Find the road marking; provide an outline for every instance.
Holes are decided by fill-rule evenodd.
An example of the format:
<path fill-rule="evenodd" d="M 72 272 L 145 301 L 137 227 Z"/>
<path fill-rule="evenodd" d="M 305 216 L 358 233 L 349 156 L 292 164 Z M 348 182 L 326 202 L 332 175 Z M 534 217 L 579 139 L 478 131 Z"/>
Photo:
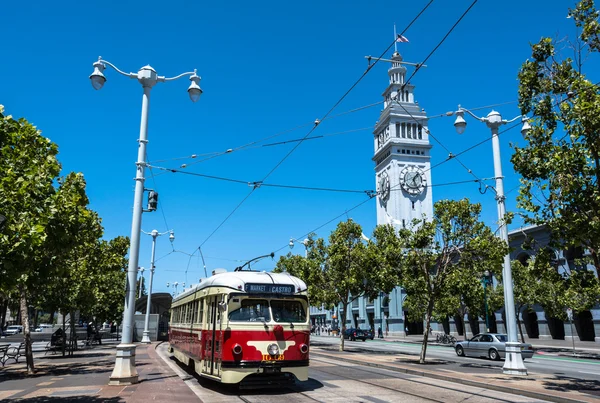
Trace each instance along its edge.
<path fill-rule="evenodd" d="M 589 365 L 600 365 L 600 363 L 593 362 L 589 360 L 577 359 L 557 357 L 542 356 L 538 356 L 537 359 L 548 360 L 567 362 L 581 363 Z"/>
<path fill-rule="evenodd" d="M 598 376 L 600 376 L 600 373 L 590 372 L 582 371 L 578 371 L 579 373 L 590 374 Z"/>

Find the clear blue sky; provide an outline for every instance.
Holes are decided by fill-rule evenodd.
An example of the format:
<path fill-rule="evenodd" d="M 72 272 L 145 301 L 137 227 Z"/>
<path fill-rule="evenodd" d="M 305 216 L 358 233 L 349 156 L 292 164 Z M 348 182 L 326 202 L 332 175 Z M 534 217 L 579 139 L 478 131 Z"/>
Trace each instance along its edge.
<path fill-rule="evenodd" d="M 186 92 L 189 80 L 158 84 L 151 93 L 148 156 L 158 166 L 176 168 L 187 162 L 186 171 L 250 181 L 260 181 L 296 143 L 264 147 L 264 144 L 305 137 L 311 125 L 290 131 L 323 116 L 363 73 L 367 66 L 366 55 L 378 55 L 392 42 L 394 22 L 400 33 L 427 2 L 363 1 L 245 2 L 201 2 L 176 0 L 168 2 L 15 1 L 4 4 L 0 35 L 4 40 L 3 60 L 0 64 L 0 100 L 9 115 L 27 118 L 59 145 L 64 174 L 74 170 L 85 173 L 91 205 L 102 216 L 106 238 L 130 234 L 142 86 L 106 68 L 107 82 L 102 90 L 94 91 L 88 78 L 99 55 L 128 73 L 150 63 L 160 75 L 172 76 L 197 68 L 204 94 L 196 105 L 190 102 Z M 471 108 L 508 102 L 496 108 L 508 119 L 517 115 L 517 71 L 530 52 L 529 44 L 545 36 L 574 38 L 575 28 L 566 11 L 575 2 L 542 0 L 493 2 L 480 0 L 413 79 L 417 101 L 429 113 L 431 134 L 455 154 L 489 136 L 489 129 L 469 117 L 467 131 L 460 137 L 454 132 L 453 117 L 434 117 L 462 106 Z M 262 187 L 253 193 L 214 235 L 209 236 L 251 189 L 245 185 L 171 173 L 164 174 L 155 169 L 145 185 L 160 192 L 160 210 L 143 214 L 143 230 L 176 231 L 175 249 L 191 253 L 201 244 L 208 271 L 221 266 L 231 270 L 243 261 L 267 253 L 286 254 L 289 237 L 299 238 L 321 226 L 316 235 L 326 238 L 339 220 L 322 225 L 367 199 L 365 195 Z M 324 121 L 312 135 L 345 133 L 304 142 L 266 181 L 275 184 L 359 190 L 375 190 L 372 129 L 381 111 L 380 105 Z M 404 35 L 411 41 L 398 47 L 406 61 L 422 62 L 470 4 L 472 0 L 436 1 Z M 154 291 L 167 291 L 166 282 L 197 282 L 204 274 L 198 252 L 191 260 L 181 253 L 172 253 L 167 236 L 158 239 Z M 388 81 L 386 65 L 382 63 L 373 69 L 334 111 L 334 115 L 379 101 Z M 468 197 L 483 204 L 483 218 L 494 227 L 498 218 L 493 193 L 479 194 L 477 183 L 433 187 L 433 200 Z M 479 177 L 493 177 L 491 142 L 487 143 L 462 156 L 461 161 Z M 456 160 L 432 169 L 433 183 L 439 185 L 473 178 Z M 517 128 L 501 136 L 506 191 L 519 185 L 510 164 L 510 142 L 523 143 Z M 375 198 L 348 213 L 370 235 L 376 222 Z M 247 148 L 202 162 L 181 157 L 219 152 L 284 132 L 289 132 Z M 149 267 L 151 237 L 142 235 L 140 266 Z M 432 165 L 443 161 L 449 153 L 433 139 Z M 516 189 L 506 195 L 508 210 L 515 210 Z M 269 270 L 275 265 L 267 258 L 252 268 Z M 591 59 L 584 70 L 591 73 L 597 65 Z M 292 252 L 303 253 L 303 245 L 297 245 Z M 477 111 L 486 116 L 489 107 Z"/>

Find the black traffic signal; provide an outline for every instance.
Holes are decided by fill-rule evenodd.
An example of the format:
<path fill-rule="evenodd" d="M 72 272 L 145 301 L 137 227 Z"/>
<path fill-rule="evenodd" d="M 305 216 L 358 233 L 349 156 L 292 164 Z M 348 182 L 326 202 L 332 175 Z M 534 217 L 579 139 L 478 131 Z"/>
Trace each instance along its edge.
<path fill-rule="evenodd" d="M 148 206 L 147 210 L 150 211 L 154 211 L 157 209 L 158 199 L 158 193 L 154 191 L 150 191 L 148 194 Z"/>

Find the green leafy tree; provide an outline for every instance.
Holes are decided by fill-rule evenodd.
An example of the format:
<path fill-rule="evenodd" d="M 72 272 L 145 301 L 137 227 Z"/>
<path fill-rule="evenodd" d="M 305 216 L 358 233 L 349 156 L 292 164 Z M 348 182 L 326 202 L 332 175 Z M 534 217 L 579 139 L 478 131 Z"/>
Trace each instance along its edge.
<path fill-rule="evenodd" d="M 435 317 L 442 318 L 457 311 L 466 295 L 470 298 L 473 290 L 481 290 L 480 275 L 487 269 L 498 271 L 509 248 L 478 218 L 482 207 L 478 204 L 472 204 L 466 199 L 459 201 L 443 200 L 435 203 L 432 221 L 426 219 L 414 220 L 410 228 L 400 230 L 398 234 L 403 251 L 401 271 L 402 284 L 407 292 L 405 303 L 411 319 L 418 320 L 425 318 L 425 328 L 420 359 L 420 363 L 425 363 L 428 337 L 431 321 Z"/>
<path fill-rule="evenodd" d="M 540 302 L 540 288 L 547 284 L 542 278 L 536 276 L 535 266 L 531 260 L 526 264 L 522 264 L 520 261 L 516 260 L 511 263 L 513 283 L 513 289 L 515 306 L 517 323 L 522 342 L 525 343 L 521 320 L 519 314 L 524 309 L 531 309 L 535 304 Z"/>
<path fill-rule="evenodd" d="M 27 369 L 28 373 L 34 373 L 29 324 L 27 297 L 32 288 L 42 279 L 47 277 L 47 272 L 51 267 L 53 253 L 49 254 L 46 246 L 53 234 L 49 231 L 58 212 L 54 203 L 56 191 L 52 183 L 59 174 L 60 166 L 56 158 L 58 147 L 48 139 L 43 137 L 37 129 L 24 119 L 15 120 L 10 116 L 5 116 L 0 106 L 0 205 L 6 220 L 0 234 L 0 254 L 2 258 L 0 269 L 0 289 L 9 290 L 19 290 L 20 308 L 25 337 Z"/>
<path fill-rule="evenodd" d="M 344 340 L 343 335 L 346 329 L 346 320 L 348 308 L 353 300 L 363 295 L 375 298 L 379 291 L 379 285 L 373 269 L 376 264 L 373 260 L 373 255 L 368 252 L 368 248 L 362 238 L 362 230 L 360 225 L 351 220 L 340 222 L 337 227 L 330 235 L 327 246 L 323 239 L 314 240 L 309 237 L 308 252 L 308 258 L 290 255 L 280 258 L 274 271 L 278 272 L 285 271 L 302 279 L 307 283 L 312 304 L 324 304 L 328 306 L 341 306 L 342 315 L 339 319 L 341 323 L 340 344 L 340 351 L 344 351 Z"/>
<path fill-rule="evenodd" d="M 531 130 L 524 136 L 527 143 L 525 147 L 514 146 L 515 152 L 512 159 L 515 169 L 522 177 L 522 184 L 517 206 L 527 211 L 526 222 L 531 224 L 546 225 L 552 237 L 551 247 L 580 247 L 588 250 L 597 276 L 600 272 L 600 175 L 600 88 L 583 74 L 581 64 L 567 57 L 560 58 L 560 49 L 551 38 L 543 38 L 537 43 L 532 45 L 532 57 L 523 64 L 519 74 L 519 105 L 522 113 L 530 116 Z M 598 21 L 599 14 L 592 0 L 582 0 L 569 12 L 576 24 L 581 30 L 577 52 L 600 52 L 600 25 Z"/>

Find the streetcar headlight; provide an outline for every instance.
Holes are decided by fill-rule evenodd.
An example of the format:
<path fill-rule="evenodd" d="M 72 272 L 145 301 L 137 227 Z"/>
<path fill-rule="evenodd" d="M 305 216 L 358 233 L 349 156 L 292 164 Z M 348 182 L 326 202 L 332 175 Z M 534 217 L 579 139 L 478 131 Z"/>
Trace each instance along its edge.
<path fill-rule="evenodd" d="M 279 354 L 279 349 L 278 345 L 273 343 L 268 346 L 268 353 L 273 356 Z"/>
<path fill-rule="evenodd" d="M 308 353 L 309 348 L 308 345 L 303 343 L 303 344 L 300 345 L 299 349 L 302 354 L 304 354 Z"/>
<path fill-rule="evenodd" d="M 242 353 L 242 346 L 238 344 L 235 344 L 232 349 L 234 354 L 238 355 Z"/>

